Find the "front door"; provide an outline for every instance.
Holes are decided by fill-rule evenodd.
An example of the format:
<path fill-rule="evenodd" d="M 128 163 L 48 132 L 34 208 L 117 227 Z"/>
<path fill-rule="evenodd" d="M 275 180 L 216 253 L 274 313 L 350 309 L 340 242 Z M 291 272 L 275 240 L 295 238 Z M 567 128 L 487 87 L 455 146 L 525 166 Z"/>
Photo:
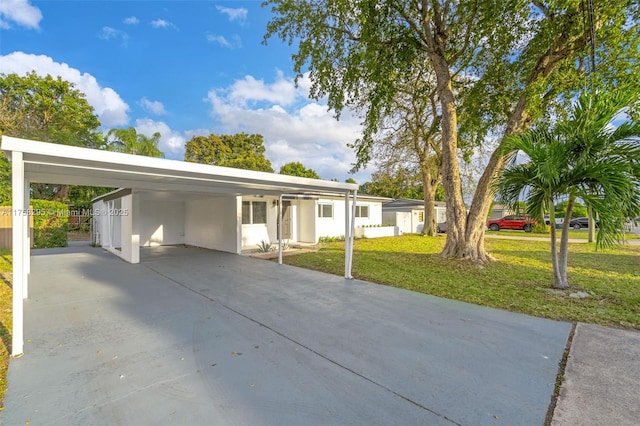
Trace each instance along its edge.
<path fill-rule="evenodd" d="M 292 238 L 292 231 L 291 226 L 292 228 L 291 201 L 283 201 L 282 206 L 282 215 L 283 213 L 282 222 L 282 237 L 285 241 Z"/>

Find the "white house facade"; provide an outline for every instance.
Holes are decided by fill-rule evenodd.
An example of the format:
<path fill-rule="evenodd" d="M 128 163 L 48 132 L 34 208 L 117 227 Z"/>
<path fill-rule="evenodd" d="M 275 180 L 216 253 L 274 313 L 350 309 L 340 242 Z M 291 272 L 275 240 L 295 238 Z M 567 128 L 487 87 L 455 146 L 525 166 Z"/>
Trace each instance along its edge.
<path fill-rule="evenodd" d="M 303 243 L 314 244 L 324 237 L 345 237 L 345 222 L 350 215 L 354 213 L 354 228 L 382 225 L 382 199 L 377 197 L 358 197 L 354 211 L 352 203 L 345 205 L 345 198 L 322 194 L 289 195 L 275 196 L 263 195 L 219 196 L 161 191 L 121 189 L 94 199 L 93 210 L 92 241 L 126 260 L 136 262 L 135 256 L 130 259 L 130 253 L 123 249 L 122 241 L 132 234 L 140 247 L 183 244 L 236 253 L 252 249 L 263 243 L 277 243 L 280 237 L 290 243 Z M 278 235 L 280 203 L 282 207 L 282 234 Z"/>
<path fill-rule="evenodd" d="M 424 200 L 402 199 L 396 199 L 383 205 L 383 222 L 397 226 L 402 233 L 421 233 L 424 225 Z M 435 202 L 436 223 L 441 223 L 446 222 L 446 204 L 443 202 Z"/>

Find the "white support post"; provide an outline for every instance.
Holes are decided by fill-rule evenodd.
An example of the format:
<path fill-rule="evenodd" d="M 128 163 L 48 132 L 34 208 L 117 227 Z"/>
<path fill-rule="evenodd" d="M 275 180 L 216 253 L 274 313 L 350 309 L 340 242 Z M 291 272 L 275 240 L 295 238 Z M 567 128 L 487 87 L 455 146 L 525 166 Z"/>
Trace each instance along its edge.
<path fill-rule="evenodd" d="M 349 216 L 350 212 L 349 203 L 349 199 L 350 191 L 347 191 L 345 195 L 345 274 L 345 278 L 350 279 L 349 258 L 349 254 L 351 250 L 350 227 L 350 223 Z"/>
<path fill-rule="evenodd" d="M 24 222 L 21 218 L 25 208 L 25 185 L 23 155 L 22 152 L 13 151 L 11 155 L 12 167 L 12 233 L 13 277 L 13 314 L 12 337 L 12 356 L 17 356 L 22 355 L 24 342 L 23 317 L 23 301 L 25 281 L 24 266 L 24 247 L 25 239 Z"/>
<path fill-rule="evenodd" d="M 349 253 L 348 260 L 347 279 L 353 279 L 352 272 L 353 249 L 354 245 L 355 227 L 355 220 L 357 197 L 357 190 L 354 190 L 353 195 L 353 200 L 351 217 L 350 232 L 350 236 Z"/>
<path fill-rule="evenodd" d="M 278 232 L 278 251 L 279 249 L 278 258 L 278 264 L 282 266 L 282 248 L 283 250 L 282 243 L 282 208 L 283 196 L 282 193 L 279 197 L 279 202 L 277 208 L 278 218 L 277 222 Z"/>
<path fill-rule="evenodd" d="M 119 212 L 113 212 L 119 215 L 121 226 L 121 243 L 122 257 L 127 261 L 134 264 L 139 263 L 140 259 L 139 236 L 133 233 L 133 195 L 129 194 L 121 198 L 121 208 Z"/>
<path fill-rule="evenodd" d="M 31 216 L 30 207 L 30 184 L 26 179 L 24 182 L 24 209 L 26 210 L 27 214 L 22 215 L 23 229 L 23 233 L 24 237 L 23 242 L 23 266 L 22 270 L 23 276 L 23 299 L 27 299 L 29 290 L 28 279 L 30 271 L 30 214 Z"/>

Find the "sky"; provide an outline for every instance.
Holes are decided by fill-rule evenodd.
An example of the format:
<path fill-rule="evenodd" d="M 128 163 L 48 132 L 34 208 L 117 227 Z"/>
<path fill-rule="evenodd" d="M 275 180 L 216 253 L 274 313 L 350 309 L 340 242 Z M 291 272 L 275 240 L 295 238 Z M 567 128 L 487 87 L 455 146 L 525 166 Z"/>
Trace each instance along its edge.
<path fill-rule="evenodd" d="M 291 55 L 296 49 L 272 37 L 266 46 L 262 42 L 270 16 L 270 9 L 261 7 L 261 1 L 93 1 L 70 1 L 0 0 L 0 73 L 24 75 L 34 69 L 39 75 L 62 76 L 84 93 L 101 121 L 103 131 L 132 126 L 149 137 L 156 131 L 161 133 L 160 147 L 168 159 L 183 160 L 185 142 L 195 135 L 247 133 L 258 133 L 264 136 L 267 157 L 277 172 L 282 164 L 297 160 L 315 171 L 323 178 L 344 180 L 352 176 L 361 184 L 370 179 L 371 168 L 352 175 L 348 173 L 355 161 L 354 151 L 346 146 L 361 135 L 360 121 L 347 110 L 337 121 L 324 100 L 315 101 L 308 98 L 310 79 L 304 78 L 295 85 Z"/>

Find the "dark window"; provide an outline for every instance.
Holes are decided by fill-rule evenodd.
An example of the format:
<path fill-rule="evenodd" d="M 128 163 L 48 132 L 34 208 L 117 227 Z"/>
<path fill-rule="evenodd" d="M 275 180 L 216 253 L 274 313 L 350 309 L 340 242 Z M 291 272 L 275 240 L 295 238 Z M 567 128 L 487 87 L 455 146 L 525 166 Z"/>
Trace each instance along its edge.
<path fill-rule="evenodd" d="M 253 209 L 252 214 L 252 224 L 266 224 L 267 220 L 267 211 L 266 202 L 255 202 L 255 200 L 252 204 Z"/>
<path fill-rule="evenodd" d="M 332 218 L 333 216 L 333 205 L 331 204 L 318 204 L 318 217 L 323 218 Z"/>
<path fill-rule="evenodd" d="M 242 224 L 266 224 L 266 220 L 267 212 L 266 202 L 250 201 L 242 201 Z"/>
<path fill-rule="evenodd" d="M 356 206 L 356 210 L 355 217 L 365 218 L 369 218 L 369 206 L 366 206 L 362 205 L 360 206 Z"/>
<path fill-rule="evenodd" d="M 242 223 L 245 224 L 250 224 L 251 222 L 251 202 L 247 201 L 243 201 L 242 204 Z"/>

